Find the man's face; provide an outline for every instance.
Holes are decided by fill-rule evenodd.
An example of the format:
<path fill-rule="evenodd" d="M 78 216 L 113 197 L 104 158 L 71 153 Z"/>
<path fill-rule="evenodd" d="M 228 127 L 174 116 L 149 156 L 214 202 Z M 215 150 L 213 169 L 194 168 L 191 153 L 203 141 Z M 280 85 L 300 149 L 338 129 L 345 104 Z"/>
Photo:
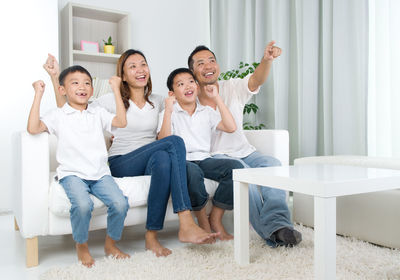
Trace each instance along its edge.
<path fill-rule="evenodd" d="M 195 76 L 197 80 L 200 85 L 215 84 L 218 80 L 220 72 L 219 66 L 214 56 L 209 50 L 203 50 L 196 53 L 193 57 L 193 71 Z"/>
<path fill-rule="evenodd" d="M 196 102 L 197 94 L 197 88 L 198 86 L 195 80 L 191 74 L 187 73 L 180 73 L 174 77 L 173 83 L 172 88 L 173 86 L 173 92 L 169 92 L 174 95 L 175 95 L 176 100 L 181 104 L 189 104 L 194 103 Z"/>
<path fill-rule="evenodd" d="M 93 89 L 92 84 L 90 78 L 87 74 L 83 73 L 77 71 L 69 74 L 65 77 L 64 85 L 60 87 L 61 93 L 62 95 L 66 95 L 70 105 L 82 105 L 87 104 L 89 99 L 93 93 Z"/>

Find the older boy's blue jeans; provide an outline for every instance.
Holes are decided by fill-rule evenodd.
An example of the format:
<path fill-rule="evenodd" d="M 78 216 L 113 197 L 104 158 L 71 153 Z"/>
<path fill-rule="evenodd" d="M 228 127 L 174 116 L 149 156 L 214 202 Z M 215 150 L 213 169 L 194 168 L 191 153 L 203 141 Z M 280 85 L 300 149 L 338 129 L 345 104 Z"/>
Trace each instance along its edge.
<path fill-rule="evenodd" d="M 160 140 L 153 142 L 126 154 L 109 157 L 110 170 L 114 177 L 151 175 L 150 188 L 148 198 L 148 208 L 146 226 L 147 230 L 161 230 L 163 227 L 167 205 L 171 193 L 173 208 L 175 213 L 187 210 L 192 210 L 187 187 L 186 166 L 186 150 L 182 138 L 175 136 L 169 136 Z"/>
<path fill-rule="evenodd" d="M 208 200 L 208 195 L 204 183 L 204 177 L 219 182 L 218 188 L 216 190 L 213 199 L 213 205 L 224 210 L 233 210 L 233 191 L 232 170 L 243 168 L 243 165 L 239 161 L 228 159 L 207 158 L 200 161 L 187 161 L 186 168 L 187 166 L 188 186 L 190 198 L 193 210 L 198 211 L 202 209 L 206 204 Z"/>
<path fill-rule="evenodd" d="M 107 175 L 104 176 L 98 180 L 88 180 L 82 179 L 74 175 L 70 175 L 63 178 L 59 181 L 66 193 L 71 203 L 70 214 L 70 218 L 71 222 L 73 239 L 78 243 L 86 243 L 88 239 L 89 224 L 93 207 L 93 202 L 88 194 L 92 194 L 98 198 L 108 207 L 107 226 L 107 233 L 110 238 L 116 241 L 120 240 L 123 230 L 125 217 L 129 208 L 128 201 L 111 176 Z"/>
<path fill-rule="evenodd" d="M 273 233 L 282 228 L 287 227 L 293 228 L 293 226 L 290 220 L 290 213 L 286 201 L 286 193 L 285 191 L 268 187 L 262 187 L 255 185 L 249 185 L 249 208 L 250 222 L 257 233 L 264 239 L 269 246 L 275 247 L 281 244 L 277 242 Z M 235 158 L 242 163 L 245 168 L 280 166 L 281 165 L 280 161 L 273 157 L 263 155 L 256 151 L 241 159 Z M 225 155 L 215 155 L 214 158 L 232 158 Z"/>

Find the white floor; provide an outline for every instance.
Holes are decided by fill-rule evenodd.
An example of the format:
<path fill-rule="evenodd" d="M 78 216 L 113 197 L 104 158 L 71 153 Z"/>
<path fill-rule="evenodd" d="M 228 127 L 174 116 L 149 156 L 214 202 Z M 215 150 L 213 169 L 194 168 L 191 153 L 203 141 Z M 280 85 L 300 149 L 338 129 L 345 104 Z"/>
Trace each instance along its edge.
<path fill-rule="evenodd" d="M 27 269 L 25 266 L 25 242 L 18 231 L 14 231 L 14 217 L 12 214 L 0 215 L 0 279 L 38 279 L 40 275 L 52 267 L 74 264 L 77 260 L 74 248 L 74 243 L 71 235 L 42 237 L 39 237 L 39 266 Z M 144 236 L 145 230 L 144 225 L 125 227 L 122 239 L 119 243 L 119 247 L 131 255 L 136 252 L 144 252 Z M 166 222 L 164 228 L 159 234 L 160 241 L 165 246 L 171 249 L 178 248 L 184 245 L 177 240 L 178 222 Z M 95 259 L 104 257 L 103 246 L 105 230 L 99 230 L 90 232 L 89 239 L 89 245 L 91 253 Z M 224 217 L 224 223 L 228 231 L 233 233 L 233 212 L 229 210 Z"/>

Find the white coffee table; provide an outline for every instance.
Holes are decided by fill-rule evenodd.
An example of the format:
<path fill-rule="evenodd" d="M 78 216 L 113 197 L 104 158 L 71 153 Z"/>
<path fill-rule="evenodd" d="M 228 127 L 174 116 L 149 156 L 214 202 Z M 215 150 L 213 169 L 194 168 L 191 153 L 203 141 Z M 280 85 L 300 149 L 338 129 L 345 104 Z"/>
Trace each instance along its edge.
<path fill-rule="evenodd" d="M 265 168 L 237 169 L 233 171 L 234 189 L 234 237 L 235 259 L 240 265 L 249 264 L 249 207 L 248 184 L 253 184 L 272 187 L 288 191 L 292 191 L 314 196 L 314 267 L 315 279 L 336 279 L 336 197 L 341 196 L 388 190 L 400 188 L 400 170 L 380 169 L 348 166 L 315 164 L 315 165 L 282 166 Z"/>

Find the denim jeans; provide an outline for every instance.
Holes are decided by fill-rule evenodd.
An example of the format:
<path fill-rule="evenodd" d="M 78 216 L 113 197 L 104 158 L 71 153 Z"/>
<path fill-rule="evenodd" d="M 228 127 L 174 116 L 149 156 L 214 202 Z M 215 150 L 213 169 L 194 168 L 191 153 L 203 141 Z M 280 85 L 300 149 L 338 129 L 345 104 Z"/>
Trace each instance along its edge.
<path fill-rule="evenodd" d="M 151 143 L 126 154 L 113 156 L 109 157 L 109 161 L 111 173 L 115 177 L 151 175 L 151 180 L 147 206 L 148 208 L 146 226 L 147 230 L 161 230 L 163 227 L 167 205 L 171 193 L 173 208 L 175 213 L 187 210 L 192 210 L 187 187 L 186 166 L 186 150 L 182 138 L 175 136 L 169 136 L 160 140 Z"/>
<path fill-rule="evenodd" d="M 268 187 L 261 187 L 254 185 L 249 185 L 249 209 L 250 221 L 254 229 L 262 238 L 266 240 L 266 243 L 272 247 L 276 247 L 278 244 L 273 233 L 282 228 L 287 227 L 293 228 L 290 218 L 290 213 L 286 201 L 286 193 L 285 191 Z M 256 151 L 248 156 L 240 159 L 235 158 L 243 164 L 247 168 L 278 166 L 281 165 L 280 161 L 273 157 L 263 155 Z M 214 158 L 232 158 L 225 155 L 215 155 Z"/>
<path fill-rule="evenodd" d="M 93 207 L 93 203 L 88 194 L 92 194 L 98 198 L 108 207 L 107 226 L 107 235 L 114 240 L 120 240 L 123 230 L 125 217 L 129 208 L 128 201 L 111 176 L 107 175 L 104 176 L 98 180 L 88 180 L 82 179 L 74 175 L 70 175 L 63 178 L 59 181 L 66 193 L 71 203 L 70 216 L 73 238 L 78 244 L 86 243 L 88 239 L 89 224 Z"/>
<path fill-rule="evenodd" d="M 228 159 L 208 158 L 200 161 L 187 161 L 187 171 L 189 195 L 191 200 L 193 210 L 197 211 L 202 209 L 207 202 L 208 194 L 206 191 L 204 183 L 204 178 L 212 179 L 220 183 L 219 184 L 213 198 L 213 204 L 222 209 L 229 210 L 233 210 L 233 192 L 232 169 L 239 169 L 244 167 L 239 161 Z"/>

